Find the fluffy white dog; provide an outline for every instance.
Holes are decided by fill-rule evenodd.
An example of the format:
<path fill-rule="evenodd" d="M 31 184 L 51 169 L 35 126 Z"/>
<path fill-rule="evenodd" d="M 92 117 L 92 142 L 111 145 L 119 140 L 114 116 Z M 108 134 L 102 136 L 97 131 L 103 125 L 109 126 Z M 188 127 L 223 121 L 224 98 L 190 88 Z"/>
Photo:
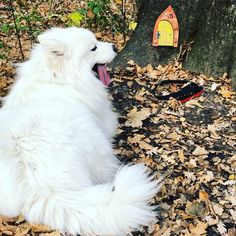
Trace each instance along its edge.
<path fill-rule="evenodd" d="M 32 51 L 30 60 L 18 66 L 18 78 L 5 100 L 0 112 L 0 215 L 15 216 L 22 213 L 28 221 L 45 224 L 59 230 L 73 234 L 92 235 L 96 234 L 101 235 L 124 235 L 132 229 L 138 229 L 141 224 L 146 225 L 156 218 L 148 201 L 155 196 L 161 185 L 152 179 L 147 172 L 145 166 L 141 164 L 121 167 L 112 150 L 112 136 L 114 135 L 117 122 L 116 114 L 112 110 L 105 86 L 97 79 L 92 71 L 92 67 L 97 63 L 109 63 L 116 55 L 112 44 L 97 41 L 93 33 L 84 29 L 72 27 L 67 29 L 55 28 L 45 32 L 39 36 L 39 42 Z"/>

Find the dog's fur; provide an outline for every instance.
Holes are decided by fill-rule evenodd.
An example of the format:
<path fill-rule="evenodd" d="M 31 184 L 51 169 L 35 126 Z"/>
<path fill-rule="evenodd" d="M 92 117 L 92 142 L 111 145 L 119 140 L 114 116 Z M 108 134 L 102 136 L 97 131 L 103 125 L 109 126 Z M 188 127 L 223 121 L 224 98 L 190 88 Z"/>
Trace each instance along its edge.
<path fill-rule="evenodd" d="M 161 186 L 153 181 L 142 164 L 121 167 L 112 150 L 112 140 L 117 123 L 117 117 L 111 108 L 111 104 L 107 97 L 107 91 L 105 87 L 95 76 L 91 69 L 95 63 L 109 63 L 116 55 L 112 48 L 112 44 L 97 41 L 93 33 L 84 29 L 72 27 L 65 29 L 55 28 L 45 32 L 39 36 L 39 42 L 32 51 L 30 60 L 18 66 L 18 73 L 17 80 L 9 94 L 4 100 L 4 104 L 0 111 L 0 214 L 10 216 L 16 216 L 21 213 L 31 222 L 46 224 L 56 229 L 73 234 L 91 235 L 95 234 L 102 235 L 114 234 L 123 235 L 131 229 L 137 229 L 142 224 L 149 224 L 155 217 L 151 207 L 148 203 Z M 97 50 L 90 50 L 96 46 Z"/>

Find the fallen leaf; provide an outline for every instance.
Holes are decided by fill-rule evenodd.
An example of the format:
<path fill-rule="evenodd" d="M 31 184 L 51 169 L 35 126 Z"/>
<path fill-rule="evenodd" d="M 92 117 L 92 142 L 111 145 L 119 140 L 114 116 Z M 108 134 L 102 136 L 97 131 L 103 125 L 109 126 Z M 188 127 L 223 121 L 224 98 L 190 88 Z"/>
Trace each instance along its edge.
<path fill-rule="evenodd" d="M 215 218 L 214 218 L 210 215 L 208 215 L 204 217 L 204 219 L 208 224 L 209 225 L 215 225 L 219 223 L 219 219 Z"/>
<path fill-rule="evenodd" d="M 153 148 L 153 146 L 152 146 L 146 142 L 144 141 L 140 141 L 139 143 L 139 147 L 145 150 L 152 150 Z"/>
<path fill-rule="evenodd" d="M 82 19 L 83 21 L 83 17 L 79 12 L 76 12 L 68 14 L 68 18 L 71 20 L 72 24 L 72 25 L 79 26 L 80 26 Z"/>
<path fill-rule="evenodd" d="M 221 220 L 217 225 L 217 229 L 221 235 L 225 234 L 227 231 L 227 229 L 226 229 L 224 224 L 223 224 Z"/>
<path fill-rule="evenodd" d="M 22 224 L 24 225 L 19 225 L 16 229 L 15 236 L 26 236 L 27 234 L 30 230 L 30 224 Z"/>
<path fill-rule="evenodd" d="M 180 135 L 174 131 L 175 132 L 173 132 L 167 136 L 167 138 L 173 140 L 177 141 L 180 140 L 181 136 L 182 135 Z"/>
<path fill-rule="evenodd" d="M 196 160 L 192 159 L 190 159 L 190 160 L 187 164 L 190 168 L 194 168 L 198 166 L 197 165 Z"/>
<path fill-rule="evenodd" d="M 228 179 L 230 180 L 234 180 L 235 179 L 235 175 L 231 174 L 232 175 L 229 175 Z"/>
<path fill-rule="evenodd" d="M 211 124 L 209 125 L 208 126 L 208 130 L 211 134 L 211 137 L 216 139 L 220 139 L 220 137 L 217 133 L 217 131 L 220 129 L 217 127 L 215 126 L 217 125 Z"/>
<path fill-rule="evenodd" d="M 122 4 L 123 1 L 121 0 L 115 0 L 115 3 L 118 4 Z"/>
<path fill-rule="evenodd" d="M 187 178 L 188 179 L 192 180 L 193 181 L 197 180 L 196 179 L 195 173 L 187 171 L 185 171 L 184 174 Z"/>
<path fill-rule="evenodd" d="M 128 137 L 128 142 L 134 144 L 134 143 L 138 143 L 142 140 L 141 139 L 145 138 L 145 136 L 140 134 L 137 134 L 133 137 Z"/>
<path fill-rule="evenodd" d="M 214 173 L 212 171 L 208 171 L 205 173 L 199 173 L 199 177 L 198 178 L 201 183 L 206 183 L 214 179 Z"/>
<path fill-rule="evenodd" d="M 194 107 L 195 106 L 200 108 L 204 108 L 205 107 L 201 105 L 197 100 L 193 99 L 190 100 L 185 103 L 187 107 Z"/>
<path fill-rule="evenodd" d="M 199 199 L 202 201 L 208 201 L 209 200 L 209 196 L 207 192 L 203 191 L 199 191 Z"/>
<path fill-rule="evenodd" d="M 133 30 L 134 31 L 135 30 L 137 26 L 137 22 L 131 21 L 129 24 L 129 28 L 128 26 L 129 30 Z"/>
<path fill-rule="evenodd" d="M 129 60 L 127 63 L 127 64 L 132 66 L 136 64 L 135 63 L 133 60 Z"/>
<path fill-rule="evenodd" d="M 218 204 L 213 204 L 212 206 L 214 211 L 217 215 L 221 216 L 224 210 L 223 207 Z"/>
<path fill-rule="evenodd" d="M 234 94 L 235 96 L 235 94 L 234 90 L 233 92 L 231 88 L 225 85 L 223 87 L 222 85 L 219 91 L 220 94 L 225 98 L 231 98 Z"/>
<path fill-rule="evenodd" d="M 51 230 L 48 226 L 39 224 L 30 224 L 31 230 L 36 233 L 41 232 L 50 232 Z"/>
<path fill-rule="evenodd" d="M 87 13 L 87 17 L 91 19 L 94 19 L 95 15 L 92 10 L 90 7 Z M 81 18 L 81 20 L 82 20 L 82 19 Z"/>
<path fill-rule="evenodd" d="M 154 69 L 153 68 L 151 64 L 148 64 L 146 67 L 147 74 L 148 73 L 152 73 Z"/>
<path fill-rule="evenodd" d="M 231 228 L 229 229 L 228 230 L 228 234 L 225 236 L 235 236 L 236 234 L 236 228 Z"/>
<path fill-rule="evenodd" d="M 193 152 L 192 154 L 197 156 L 206 155 L 208 154 L 208 151 L 204 148 L 206 147 L 202 147 L 198 146 L 197 147 Z"/>
<path fill-rule="evenodd" d="M 159 72 L 156 70 L 151 71 L 153 72 L 148 72 L 147 76 L 150 78 L 154 78 L 154 79 L 158 77 L 159 76 Z"/>
<path fill-rule="evenodd" d="M 199 224 L 198 222 L 196 226 L 195 226 L 192 224 L 189 225 L 189 229 L 193 236 L 196 236 L 201 235 L 206 233 L 207 224 L 203 222 L 199 222 Z"/>
<path fill-rule="evenodd" d="M 144 108 L 139 111 L 138 112 L 136 107 L 134 108 L 129 112 L 127 116 L 128 118 L 128 119 L 125 124 L 125 125 L 130 126 L 134 128 L 135 127 L 140 127 L 144 124 L 143 123 L 142 121 L 149 117 L 151 113 L 149 108 Z"/>
<path fill-rule="evenodd" d="M 229 211 L 231 215 L 233 220 L 236 222 L 236 210 L 230 209 Z"/>
<path fill-rule="evenodd" d="M 59 231 L 54 231 L 50 233 L 45 233 L 39 235 L 41 236 L 60 236 L 61 235 Z"/>
<path fill-rule="evenodd" d="M 178 150 L 178 156 L 181 162 L 184 162 L 185 158 L 184 154 L 184 150 L 183 149 L 179 149 L 181 150 Z"/>
<path fill-rule="evenodd" d="M 213 82 L 210 89 L 212 90 L 210 91 L 214 91 L 221 85 L 218 83 Z"/>

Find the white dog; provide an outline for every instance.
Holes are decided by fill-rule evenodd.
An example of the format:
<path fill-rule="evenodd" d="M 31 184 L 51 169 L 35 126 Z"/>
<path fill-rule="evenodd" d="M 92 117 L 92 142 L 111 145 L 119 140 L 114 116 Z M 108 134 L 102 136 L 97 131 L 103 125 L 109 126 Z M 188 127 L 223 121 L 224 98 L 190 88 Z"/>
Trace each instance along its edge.
<path fill-rule="evenodd" d="M 28 221 L 45 224 L 65 232 L 73 234 L 92 235 L 96 234 L 101 235 L 125 235 L 128 231 L 139 228 L 141 224 L 146 225 L 156 218 L 148 202 L 154 197 L 161 185 L 150 177 L 146 170 L 145 166 L 141 164 L 121 167 L 112 150 L 112 136 L 114 135 L 117 122 L 116 114 L 112 110 L 105 86 L 97 79 L 92 71 L 92 67 L 97 63 L 109 63 L 116 55 L 112 44 L 97 41 L 93 33 L 87 30 L 73 27 L 68 29 L 55 28 L 45 32 L 38 37 L 40 43 L 33 49 L 30 60 L 18 66 L 18 78 L 5 100 L 0 112 L 0 215 L 15 216 L 22 213 Z"/>

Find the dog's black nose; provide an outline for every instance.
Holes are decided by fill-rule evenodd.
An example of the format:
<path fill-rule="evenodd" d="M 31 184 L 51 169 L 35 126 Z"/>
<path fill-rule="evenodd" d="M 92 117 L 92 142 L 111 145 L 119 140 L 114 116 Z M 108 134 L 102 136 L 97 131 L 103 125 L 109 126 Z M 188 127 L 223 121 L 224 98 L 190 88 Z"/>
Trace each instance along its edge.
<path fill-rule="evenodd" d="M 114 43 L 112 46 L 114 52 L 117 53 L 118 51 L 116 46 L 115 45 Z"/>

